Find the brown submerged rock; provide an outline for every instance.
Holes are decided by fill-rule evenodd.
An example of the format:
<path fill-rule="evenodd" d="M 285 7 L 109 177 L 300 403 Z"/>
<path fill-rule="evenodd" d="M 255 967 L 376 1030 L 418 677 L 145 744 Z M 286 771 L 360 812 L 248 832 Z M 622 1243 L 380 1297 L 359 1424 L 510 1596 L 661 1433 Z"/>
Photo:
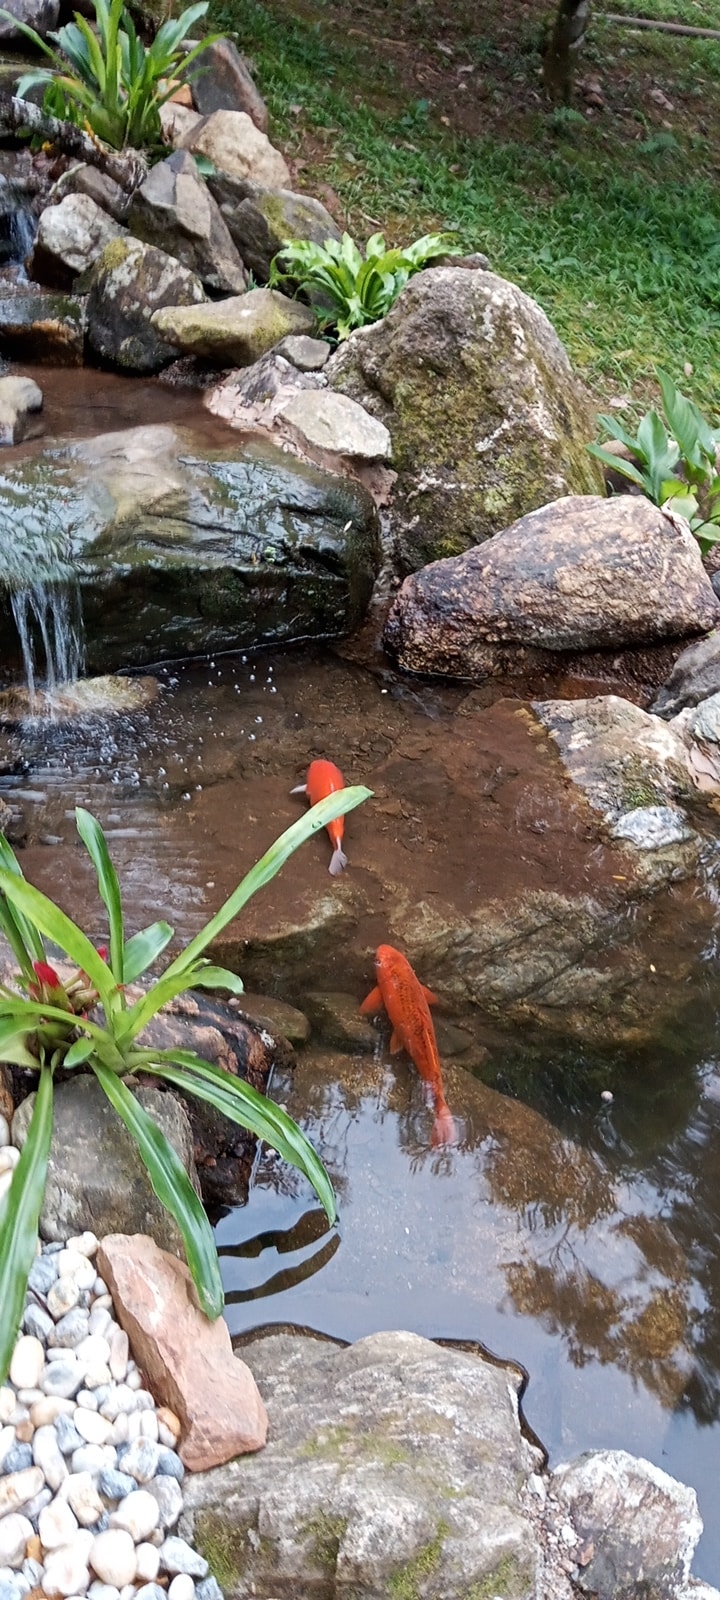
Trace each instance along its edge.
<path fill-rule="evenodd" d="M 108 1283 L 118 1318 L 129 1337 L 134 1356 L 156 1397 L 179 1417 L 183 1429 L 178 1453 L 188 1469 L 198 1471 L 219 1465 L 240 1454 L 261 1449 L 267 1436 L 267 1413 L 248 1366 L 234 1356 L 227 1326 L 222 1317 L 211 1323 L 197 1307 L 190 1270 L 143 1235 L 110 1235 L 103 1240 L 98 1256 L 98 1269 Z"/>
<path fill-rule="evenodd" d="M 543 652 L 572 652 L 631 646 L 705 632 L 720 621 L 720 605 L 702 565 L 699 549 L 689 530 L 642 498 L 621 495 L 608 501 L 594 496 L 567 496 L 525 516 L 479 548 L 429 566 L 405 580 L 388 618 L 385 641 L 406 670 L 478 679 L 524 668 Z"/>

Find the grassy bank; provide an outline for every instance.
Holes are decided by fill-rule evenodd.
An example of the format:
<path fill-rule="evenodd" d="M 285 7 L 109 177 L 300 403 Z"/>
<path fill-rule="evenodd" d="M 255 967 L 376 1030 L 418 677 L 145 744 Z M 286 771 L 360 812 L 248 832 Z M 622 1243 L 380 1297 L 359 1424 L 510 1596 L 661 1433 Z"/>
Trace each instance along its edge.
<path fill-rule="evenodd" d="M 585 86 L 572 109 L 553 112 L 545 107 L 539 90 L 537 49 L 545 11 L 543 3 L 509 8 L 459 0 L 450 24 L 430 0 L 343 5 L 317 0 L 214 0 L 212 24 L 232 31 L 253 62 L 273 118 L 273 136 L 294 160 L 296 184 L 324 197 L 358 238 L 383 227 L 394 244 L 440 225 L 457 230 L 465 246 L 486 251 L 493 266 L 535 296 L 549 314 L 599 404 L 626 395 L 639 402 L 654 393 L 653 370 L 663 364 L 715 416 L 720 408 L 720 42 L 644 33 L 596 19 L 580 74 Z M 641 11 L 720 27 L 719 0 L 654 0 Z M 613 0 L 613 10 L 635 11 L 629 0 Z M 603 106 L 587 104 L 595 91 Z"/>

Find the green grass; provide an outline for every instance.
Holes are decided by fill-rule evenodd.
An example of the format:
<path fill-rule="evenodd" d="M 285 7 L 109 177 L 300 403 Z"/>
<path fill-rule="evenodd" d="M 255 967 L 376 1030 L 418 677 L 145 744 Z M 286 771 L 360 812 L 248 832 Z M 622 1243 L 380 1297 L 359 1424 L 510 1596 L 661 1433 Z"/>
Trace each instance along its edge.
<path fill-rule="evenodd" d="M 579 110 L 548 112 L 529 88 L 536 84 L 535 27 L 521 21 L 510 50 L 466 30 L 461 36 L 457 60 L 472 60 L 481 45 L 489 62 L 482 75 L 498 131 L 472 138 L 440 123 L 437 103 L 407 91 L 385 51 L 351 37 L 323 0 L 309 0 L 302 16 L 277 0 L 213 0 L 211 25 L 236 32 L 241 48 L 252 58 L 273 118 L 273 136 L 290 156 L 306 158 L 300 183 L 311 191 L 330 183 L 356 237 L 382 227 L 394 244 L 435 228 L 456 229 L 465 248 L 486 251 L 494 269 L 518 283 L 545 308 L 598 402 L 627 393 L 642 401 L 652 392 L 655 367 L 663 366 L 714 416 L 720 408 L 720 206 L 712 138 L 700 112 L 720 131 L 720 43 L 651 36 L 597 22 L 583 70 L 594 73 L 599 59 L 615 105 L 612 115 L 590 120 Z M 688 99 L 672 129 L 665 128 L 645 89 L 654 82 Z M 718 5 L 653 0 L 656 13 L 686 14 L 700 24 L 720 22 Z M 357 16 L 371 36 L 374 24 L 367 6 Z M 502 79 L 493 88 L 493 57 L 502 58 Z M 397 32 L 396 18 L 386 14 L 378 31 Z"/>

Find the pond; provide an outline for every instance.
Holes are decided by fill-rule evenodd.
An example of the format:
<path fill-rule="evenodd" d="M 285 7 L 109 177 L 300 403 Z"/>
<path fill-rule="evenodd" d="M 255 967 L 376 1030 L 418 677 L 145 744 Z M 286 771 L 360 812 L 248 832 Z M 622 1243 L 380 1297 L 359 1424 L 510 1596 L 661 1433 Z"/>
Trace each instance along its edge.
<path fill-rule="evenodd" d="M 556 1463 L 592 1446 L 620 1447 L 646 1456 L 698 1490 L 706 1527 L 695 1570 L 712 1580 L 720 1569 L 720 1529 L 714 1516 L 720 1399 L 720 1053 L 713 996 L 715 961 L 697 959 L 691 974 L 683 962 L 681 988 L 692 993 L 693 1027 L 652 1054 L 555 1039 L 534 1029 L 503 1029 L 470 1005 L 447 1001 L 437 1015 L 447 1095 L 461 1132 L 457 1147 L 431 1150 L 430 1119 L 416 1074 L 404 1056 L 390 1057 L 386 1030 L 341 1049 L 314 1033 L 294 1070 L 276 1074 L 272 1092 L 299 1119 L 327 1162 L 340 1199 L 340 1224 L 329 1232 L 304 1182 L 267 1152 L 257 1162 L 249 1199 L 216 1221 L 231 1333 L 292 1321 L 348 1340 L 389 1326 L 481 1343 L 528 1369 L 525 1415 Z M 238 961 L 253 983 L 302 1005 L 304 988 L 349 994 L 358 1005 L 373 983 L 371 950 L 385 936 L 381 881 L 452 893 L 460 908 L 484 885 L 511 896 L 520 880 L 555 885 L 594 873 L 597 892 L 616 861 L 598 859 L 597 846 L 553 811 L 548 763 L 518 728 L 517 705 L 509 700 L 463 717 L 468 690 L 406 685 L 381 665 L 369 669 L 318 650 L 220 659 L 162 667 L 160 698 L 134 718 L 29 723 L 2 736 L 0 794 L 13 807 L 23 869 L 99 937 L 102 921 L 71 815 L 76 802 L 91 807 L 107 831 L 133 927 L 165 914 L 182 937 L 193 933 L 303 802 L 289 795 L 313 755 L 327 754 L 353 779 L 375 787 L 377 799 L 347 820 L 348 872 L 336 883 L 326 874 L 330 848 L 322 835 L 312 841 L 253 906 L 238 933 Z M 340 939 L 312 954 L 279 945 L 276 971 L 261 934 L 282 915 L 297 919 L 318 887 L 347 908 Z M 472 748 L 480 809 L 467 809 L 466 790 L 446 781 L 451 758 L 460 774 Z M 682 920 L 682 894 L 670 892 L 669 966 Z M 364 882 L 379 896 L 373 911 L 357 895 Z"/>

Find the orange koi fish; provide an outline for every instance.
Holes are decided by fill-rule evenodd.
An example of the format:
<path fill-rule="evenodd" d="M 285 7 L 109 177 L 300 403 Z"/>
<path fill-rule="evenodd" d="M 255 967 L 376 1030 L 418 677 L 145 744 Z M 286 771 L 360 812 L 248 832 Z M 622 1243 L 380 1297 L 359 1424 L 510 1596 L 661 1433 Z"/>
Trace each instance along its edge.
<path fill-rule="evenodd" d="M 445 1099 L 437 1044 L 429 1006 L 437 1001 L 437 997 L 419 981 L 406 957 L 392 946 L 382 945 L 376 950 L 375 965 L 378 982 L 361 1006 L 360 1011 L 365 1014 L 377 1012 L 384 1006 L 392 1025 L 390 1048 L 391 1054 L 405 1048 L 432 1097 L 435 1112 L 431 1140 L 433 1146 L 455 1143 L 457 1137 L 455 1124 Z"/>
<path fill-rule="evenodd" d="M 345 787 L 345 783 L 339 768 L 329 761 L 318 758 L 309 765 L 306 784 L 295 787 L 290 793 L 306 793 L 310 804 L 314 805 L 323 799 Z M 334 876 L 339 875 L 349 863 L 342 849 L 342 842 L 344 831 L 344 818 L 340 817 L 328 824 L 326 829 L 333 847 L 333 853 L 328 870 Z"/>

